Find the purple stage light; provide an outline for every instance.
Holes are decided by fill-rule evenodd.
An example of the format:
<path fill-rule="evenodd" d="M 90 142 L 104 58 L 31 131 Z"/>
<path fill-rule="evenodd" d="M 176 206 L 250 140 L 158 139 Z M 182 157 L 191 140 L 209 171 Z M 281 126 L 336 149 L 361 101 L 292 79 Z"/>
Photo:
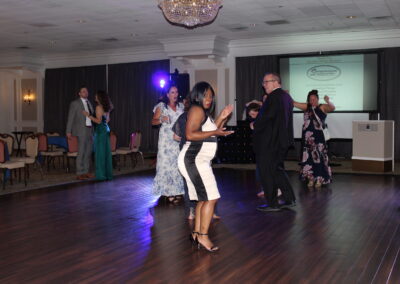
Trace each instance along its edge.
<path fill-rule="evenodd" d="M 154 86 L 159 89 L 164 89 L 167 84 L 167 83 L 169 80 L 169 74 L 163 71 L 157 71 L 159 72 L 155 72 L 152 77 L 152 81 Z"/>
<path fill-rule="evenodd" d="M 166 83 L 167 82 L 163 79 L 160 79 L 159 84 L 160 88 L 164 88 Z"/>

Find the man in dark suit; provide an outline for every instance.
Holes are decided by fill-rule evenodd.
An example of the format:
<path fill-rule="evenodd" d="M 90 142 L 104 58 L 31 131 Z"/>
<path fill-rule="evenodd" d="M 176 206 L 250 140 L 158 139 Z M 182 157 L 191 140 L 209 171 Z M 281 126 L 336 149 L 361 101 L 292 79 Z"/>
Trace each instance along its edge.
<path fill-rule="evenodd" d="M 78 155 L 76 161 L 76 169 L 77 179 L 82 180 L 89 179 L 95 176 L 89 173 L 90 161 L 92 153 L 93 135 L 93 131 L 92 124 L 91 120 L 84 115 L 83 110 L 94 115 L 94 110 L 92 105 L 88 99 L 88 89 L 83 86 L 79 89 L 78 98 L 71 102 L 69 109 L 67 125 L 66 132 L 67 137 L 76 136 L 78 137 Z"/>
<path fill-rule="evenodd" d="M 281 80 L 279 75 L 274 73 L 267 73 L 263 79 L 263 86 L 268 96 L 264 102 L 254 123 L 254 149 L 256 156 L 257 165 L 260 171 L 260 177 L 267 203 L 256 208 L 259 210 L 269 212 L 279 211 L 283 208 L 287 208 L 295 206 L 295 196 L 287 175 L 284 169 L 284 162 L 288 149 L 294 144 L 293 131 L 293 101 L 290 95 L 281 89 Z M 279 205 L 277 195 L 278 187 L 282 192 L 282 197 L 286 203 Z"/>

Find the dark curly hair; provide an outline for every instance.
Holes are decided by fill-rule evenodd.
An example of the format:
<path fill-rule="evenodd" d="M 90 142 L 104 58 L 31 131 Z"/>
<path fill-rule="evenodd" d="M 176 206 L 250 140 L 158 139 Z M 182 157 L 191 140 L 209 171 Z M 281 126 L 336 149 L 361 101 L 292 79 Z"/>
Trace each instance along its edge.
<path fill-rule="evenodd" d="M 193 88 L 190 94 L 190 101 L 191 105 L 197 105 L 201 107 L 204 111 L 207 116 L 212 116 L 214 113 L 215 105 L 215 101 L 214 96 L 215 98 L 215 93 L 212 87 L 209 83 L 205 82 L 198 82 Z M 210 90 L 213 98 L 212 103 L 209 109 L 204 109 L 203 105 L 203 101 L 205 97 L 205 93 L 209 90 Z"/>
<path fill-rule="evenodd" d="M 104 112 L 108 112 L 111 111 L 112 107 L 112 105 L 110 99 L 108 95 L 105 91 L 100 90 L 98 91 L 97 91 L 96 95 L 100 105 L 103 107 Z"/>
<path fill-rule="evenodd" d="M 316 96 L 317 98 L 318 99 L 319 99 L 318 90 L 312 90 L 308 93 L 307 98 L 307 105 L 309 109 L 311 106 L 310 101 L 310 97 L 312 96 Z"/>

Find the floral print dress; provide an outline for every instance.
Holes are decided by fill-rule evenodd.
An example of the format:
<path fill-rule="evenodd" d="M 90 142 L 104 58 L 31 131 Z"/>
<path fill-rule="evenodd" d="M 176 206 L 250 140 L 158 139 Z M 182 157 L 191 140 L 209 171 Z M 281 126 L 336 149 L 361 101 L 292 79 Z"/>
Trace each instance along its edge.
<path fill-rule="evenodd" d="M 303 180 L 313 181 L 322 184 L 327 184 L 332 182 L 332 173 L 329 165 L 327 145 L 323 133 L 323 129 L 315 115 L 318 115 L 319 119 L 324 123 L 327 116 L 318 106 L 313 109 L 309 107 L 304 113 L 304 122 L 302 130 L 302 143 L 303 151 L 301 164 L 300 177 Z"/>
<path fill-rule="evenodd" d="M 153 184 L 153 192 L 155 195 L 170 196 L 182 195 L 184 192 L 183 178 L 178 169 L 178 156 L 180 151 L 178 142 L 173 139 L 173 134 L 172 127 L 178 118 L 184 111 L 184 106 L 180 102 L 177 106 L 175 111 L 165 105 L 165 103 L 161 102 L 154 107 L 153 112 L 160 108 L 162 116 L 168 116 L 170 120 L 170 123 L 162 122 L 159 133 L 156 174 Z"/>

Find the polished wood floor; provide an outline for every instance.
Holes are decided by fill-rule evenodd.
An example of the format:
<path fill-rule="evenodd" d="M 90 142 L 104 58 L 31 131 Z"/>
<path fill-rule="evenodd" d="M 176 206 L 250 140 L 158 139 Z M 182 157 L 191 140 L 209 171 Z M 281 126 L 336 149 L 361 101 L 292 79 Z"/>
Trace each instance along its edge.
<path fill-rule="evenodd" d="M 211 236 L 222 249 L 217 253 L 212 254 L 192 248 L 187 237 L 191 226 L 186 220 L 183 206 L 165 205 L 150 194 L 154 170 L 120 177 L 113 181 L 100 183 L 84 183 L 45 189 L 0 197 L 0 283 L 232 283 L 400 283 L 400 178 L 387 176 L 335 175 L 333 184 L 320 191 L 310 192 L 301 185 L 295 173 L 289 173 L 298 198 L 298 204 L 295 209 L 277 213 L 264 213 L 256 211 L 255 207 L 262 202 L 255 195 L 257 191 L 253 171 L 217 169 L 216 174 L 223 197 L 218 205 L 222 220 L 212 223 Z"/>

